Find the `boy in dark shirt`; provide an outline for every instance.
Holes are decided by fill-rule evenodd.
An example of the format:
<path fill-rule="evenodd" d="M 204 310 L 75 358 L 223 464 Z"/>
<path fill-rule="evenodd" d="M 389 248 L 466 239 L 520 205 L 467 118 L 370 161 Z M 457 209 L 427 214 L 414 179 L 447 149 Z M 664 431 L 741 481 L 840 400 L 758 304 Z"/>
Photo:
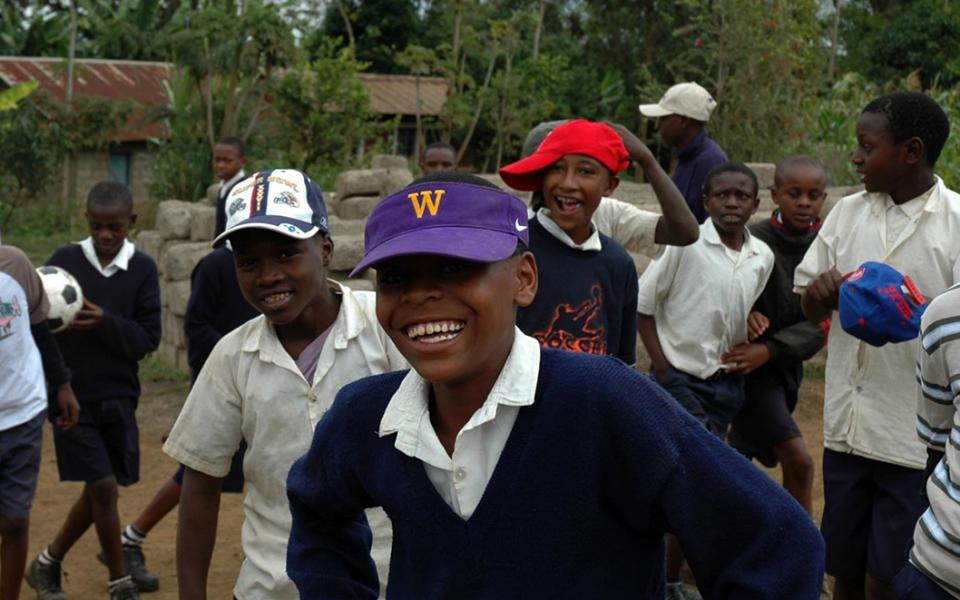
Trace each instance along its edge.
<path fill-rule="evenodd" d="M 537 259 L 540 276 L 540 291 L 533 303 L 518 310 L 518 324 L 521 330 L 537 339 L 544 347 L 616 356 L 629 365 L 636 361 L 636 315 L 637 277 L 633 260 L 620 245 L 598 231 L 591 219 L 602 198 L 610 195 L 620 182 L 617 175 L 629 165 L 630 156 L 620 136 L 608 125 L 579 119 L 566 122 L 555 128 L 531 156 L 501 168 L 500 175 L 506 184 L 517 190 L 542 192 L 544 205 L 526 224 L 521 220 L 514 227 L 530 228 L 530 250 Z"/>
<path fill-rule="evenodd" d="M 139 480 L 139 445 L 135 411 L 140 391 L 137 362 L 158 346 L 161 332 L 159 281 L 156 266 L 149 256 L 136 250 L 126 238 L 136 219 L 130 192 L 123 184 L 107 181 L 96 184 L 88 194 L 86 215 L 91 235 L 86 240 L 57 249 L 46 264 L 62 267 L 75 276 L 84 293 L 83 307 L 67 330 L 58 334 L 58 342 L 66 363 L 73 373 L 72 386 L 82 408 L 78 425 L 68 431 L 54 430 L 58 469 L 62 481 L 82 481 L 86 484 L 57 536 L 30 565 L 26 579 L 42 599 L 65 598 L 60 583 L 60 563 L 73 545 L 94 523 L 110 574 L 110 599 L 138 599 L 137 587 L 125 570 L 117 505 L 118 485 L 127 486 Z"/>
<path fill-rule="evenodd" d="M 387 592 L 399 598 L 573 598 L 664 597 L 663 532 L 676 531 L 689 551 L 693 568 L 711 598 L 813 598 L 820 592 L 823 544 L 809 519 L 787 494 L 682 411 L 660 388 L 616 359 L 544 348 L 516 328 L 516 307 L 529 305 L 538 292 L 536 261 L 527 249 L 529 230 L 517 227 L 526 214 L 525 204 L 488 183 L 460 173 L 419 180 L 380 203 L 367 221 L 364 258 L 356 268 L 377 267 L 377 319 L 414 369 L 367 378 L 344 387 L 315 432 L 311 449 L 291 469 L 287 487 L 293 521 L 286 569 L 304 598 L 376 598 L 379 587 L 370 551 L 370 532 L 363 520 L 363 507 L 382 505 L 393 523 L 394 541 Z"/>
<path fill-rule="evenodd" d="M 817 234 L 821 223 L 819 215 L 826 197 L 826 174 L 820 161 L 807 156 L 794 156 L 781 161 L 776 168 L 772 196 L 777 207 L 770 219 L 750 226 L 751 233 L 770 247 L 774 254 L 774 270 L 753 310 L 765 317 L 763 330 L 752 331 L 751 340 L 732 349 L 727 356 L 728 361 L 742 365 L 739 371 L 745 374 L 745 401 L 733 423 L 729 437 L 733 446 L 749 457 L 754 457 L 769 468 L 781 462 L 784 488 L 812 515 L 813 461 L 792 415 L 797 403 L 804 362 L 824 346 L 826 335 L 822 327 L 807 320 L 802 313 L 799 296 L 793 293 L 794 271 Z"/>

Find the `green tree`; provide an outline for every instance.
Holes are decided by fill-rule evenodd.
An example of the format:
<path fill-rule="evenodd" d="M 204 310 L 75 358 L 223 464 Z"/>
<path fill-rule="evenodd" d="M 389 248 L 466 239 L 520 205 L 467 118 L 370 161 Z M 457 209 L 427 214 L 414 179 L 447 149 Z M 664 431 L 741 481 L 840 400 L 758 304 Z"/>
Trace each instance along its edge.
<path fill-rule="evenodd" d="M 282 150 L 283 163 L 314 174 L 315 178 L 323 180 L 334 170 L 350 164 L 356 150 L 363 141 L 379 133 L 382 128 L 369 106 L 369 94 L 357 76 L 365 65 L 351 58 L 347 48 L 337 49 L 335 41 L 328 40 L 318 52 L 318 57 L 310 63 L 288 71 L 279 79 L 272 92 L 272 107 L 276 114 L 276 121 L 269 125 L 272 147 Z"/>
<path fill-rule="evenodd" d="M 408 44 L 420 44 L 421 23 L 417 13 L 417 4 L 412 0 L 336 0 L 327 12 L 322 30 L 311 36 L 306 46 L 312 57 L 322 55 L 325 38 L 335 38 L 347 42 L 354 40 L 354 58 L 369 64 L 370 71 L 378 73 L 395 73 L 403 71 L 394 59 Z"/>

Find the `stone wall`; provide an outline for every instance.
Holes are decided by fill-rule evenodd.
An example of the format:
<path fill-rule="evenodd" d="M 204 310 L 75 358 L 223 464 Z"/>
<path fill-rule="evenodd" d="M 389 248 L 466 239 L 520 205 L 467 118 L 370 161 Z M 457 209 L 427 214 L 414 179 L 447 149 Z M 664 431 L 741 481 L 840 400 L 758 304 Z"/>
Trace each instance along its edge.
<path fill-rule="evenodd" d="M 212 250 L 211 244 L 215 227 L 215 204 L 217 189 L 215 185 L 208 188 L 206 201 L 194 203 L 175 200 L 162 201 L 157 209 L 154 229 L 140 232 L 135 241 L 138 248 L 154 258 L 159 269 L 162 307 L 162 338 L 158 352 L 169 364 L 188 372 L 186 341 L 183 331 L 185 312 L 190 293 L 190 276 L 197 263 Z M 373 290 L 372 274 L 363 279 L 349 279 L 349 273 L 363 255 L 363 231 L 367 215 L 384 196 L 404 187 L 413 180 L 405 158 L 397 156 L 376 156 L 371 169 L 344 172 L 337 178 L 334 192 L 325 194 L 334 249 L 328 275 L 354 289 Z"/>
<path fill-rule="evenodd" d="M 172 365 L 187 371 L 186 341 L 183 332 L 183 322 L 190 291 L 190 275 L 197 262 L 210 251 L 215 221 L 215 203 L 217 189 L 216 185 L 209 187 L 206 202 L 194 203 L 171 200 L 160 203 L 156 216 L 156 229 L 141 232 L 136 240 L 138 248 L 150 254 L 157 262 L 161 279 L 163 334 L 159 352 Z M 329 275 L 355 289 L 373 289 L 372 273 L 364 279 L 349 279 L 349 273 L 363 256 L 363 232 L 367 216 L 383 197 L 408 185 L 413 179 L 405 158 L 398 156 L 376 156 L 370 169 L 346 171 L 338 175 L 333 191 L 325 194 L 334 249 Z M 660 208 L 650 185 L 622 181 L 614 196 L 644 209 L 660 213 Z M 761 189 L 761 205 L 754 220 L 768 219 L 773 207 L 769 190 L 773 183 L 773 164 L 750 164 L 758 176 Z M 861 188 L 828 188 L 828 203 L 823 215 L 840 198 Z M 641 255 L 633 255 L 638 272 L 642 273 L 651 259 Z M 507 189 L 496 174 L 482 176 Z M 529 202 L 529 193 L 521 193 L 520 197 Z"/>
<path fill-rule="evenodd" d="M 150 201 L 150 195 L 148 187 L 152 177 L 155 156 L 142 144 L 128 144 L 123 146 L 123 151 L 129 154 L 130 166 L 130 188 L 139 213 L 143 213 L 140 209 Z M 99 181 L 111 179 L 109 168 L 109 154 L 106 150 L 99 152 L 87 152 L 79 154 L 75 157 L 76 165 L 76 193 L 78 201 L 81 205 L 91 187 Z M 54 179 L 49 188 L 49 196 L 60 198 L 62 187 L 62 171 Z"/>

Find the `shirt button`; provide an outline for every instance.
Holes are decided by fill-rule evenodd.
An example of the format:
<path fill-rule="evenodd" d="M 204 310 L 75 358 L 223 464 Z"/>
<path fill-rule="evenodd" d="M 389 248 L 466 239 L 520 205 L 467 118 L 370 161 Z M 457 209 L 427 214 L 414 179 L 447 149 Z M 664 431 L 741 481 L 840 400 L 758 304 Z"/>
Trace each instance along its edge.
<path fill-rule="evenodd" d="M 317 400 L 317 395 L 311 392 L 309 395 L 309 398 L 310 402 L 315 403 Z"/>
<path fill-rule="evenodd" d="M 466 473 L 465 469 L 461 468 L 459 468 L 454 472 L 454 477 L 456 481 L 460 481 L 464 479 L 466 477 Z"/>
<path fill-rule="evenodd" d="M 863 390 L 862 386 L 856 386 L 856 388 L 855 388 L 857 393 L 860 394 L 864 391 Z"/>

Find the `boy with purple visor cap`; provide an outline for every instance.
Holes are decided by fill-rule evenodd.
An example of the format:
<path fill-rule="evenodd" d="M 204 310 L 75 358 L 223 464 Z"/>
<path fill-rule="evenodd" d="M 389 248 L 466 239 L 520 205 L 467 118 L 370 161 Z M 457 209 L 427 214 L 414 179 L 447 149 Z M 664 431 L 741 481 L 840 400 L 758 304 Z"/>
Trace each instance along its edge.
<path fill-rule="evenodd" d="M 283 169 L 259 172 L 236 185 L 226 199 L 227 230 L 213 243 L 231 242 L 239 287 L 246 300 L 261 314 L 222 337 L 207 358 L 163 449 L 186 467 L 178 519 L 177 560 L 179 599 L 192 600 L 206 597 L 206 578 L 215 538 L 221 484 L 242 438 L 248 443 L 243 465 L 247 484 L 242 535 L 244 559 L 233 594 L 239 600 L 296 600 L 300 595 L 285 574 L 285 557 L 290 521 L 284 485 L 289 466 L 308 449 L 314 428 L 327 411 L 340 388 L 358 378 L 407 366 L 375 320 L 373 292 L 354 291 L 326 277 L 334 246 L 328 234 L 327 214 L 320 188 L 301 171 Z M 369 515 L 375 538 L 373 546 L 385 556 L 389 547 L 389 523 L 379 510 Z"/>
<path fill-rule="evenodd" d="M 293 521 L 286 569 L 304 598 L 375 598 L 379 587 L 362 510 L 381 505 L 393 523 L 394 537 L 387 596 L 400 598 L 447 598 L 664 597 L 663 532 L 677 531 L 689 553 L 699 583 L 712 598 L 810 598 L 819 594 L 824 550 L 819 535 L 801 508 L 770 480 L 691 419 L 654 383 L 614 358 L 546 349 L 515 327 L 516 308 L 529 305 L 537 292 L 537 266 L 526 246 L 525 204 L 484 180 L 459 172 L 422 179 L 381 201 L 366 225 L 366 256 L 357 268 L 377 268 L 377 319 L 413 369 L 364 379 L 343 388 L 316 430 L 310 451 L 294 465 L 286 482 Z"/>

